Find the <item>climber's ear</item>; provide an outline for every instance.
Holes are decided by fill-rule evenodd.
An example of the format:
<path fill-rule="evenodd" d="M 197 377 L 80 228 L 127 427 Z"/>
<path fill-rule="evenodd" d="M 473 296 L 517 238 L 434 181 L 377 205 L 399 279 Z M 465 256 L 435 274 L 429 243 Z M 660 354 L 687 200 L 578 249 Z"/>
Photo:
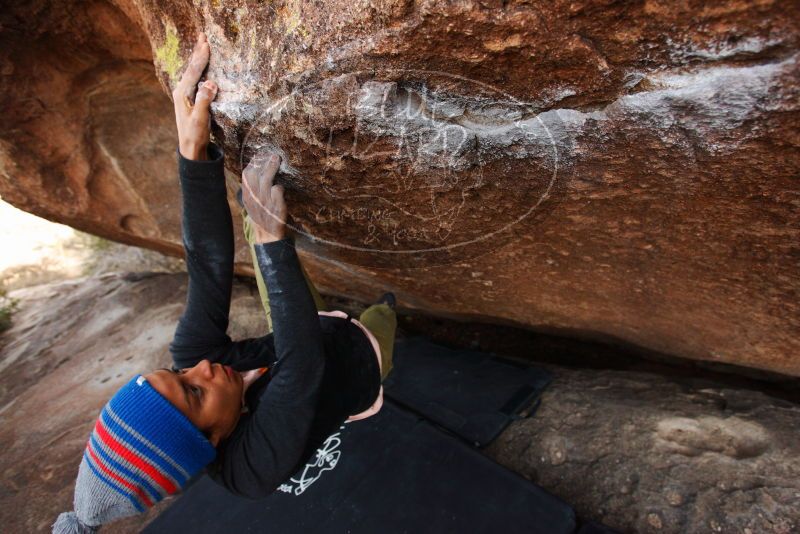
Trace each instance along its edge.
<path fill-rule="evenodd" d="M 177 110 L 190 111 L 194 104 L 194 92 L 201 77 L 203 72 L 208 64 L 210 55 L 210 48 L 205 33 L 199 32 L 198 38 L 187 66 L 182 76 L 180 81 L 173 92 L 173 98 Z"/>

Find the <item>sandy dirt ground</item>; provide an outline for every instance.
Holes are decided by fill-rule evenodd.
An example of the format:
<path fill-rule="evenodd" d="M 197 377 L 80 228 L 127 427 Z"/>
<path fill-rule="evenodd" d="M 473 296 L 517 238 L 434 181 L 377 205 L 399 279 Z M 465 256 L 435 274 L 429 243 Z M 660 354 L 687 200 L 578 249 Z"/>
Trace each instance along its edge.
<path fill-rule="evenodd" d="M 179 272 L 185 269 L 181 260 L 164 256 L 152 251 L 111 242 L 41 218 L 30 214 L 0 200 L 0 286 L 9 291 L 45 283 L 110 272 L 129 271 Z"/>

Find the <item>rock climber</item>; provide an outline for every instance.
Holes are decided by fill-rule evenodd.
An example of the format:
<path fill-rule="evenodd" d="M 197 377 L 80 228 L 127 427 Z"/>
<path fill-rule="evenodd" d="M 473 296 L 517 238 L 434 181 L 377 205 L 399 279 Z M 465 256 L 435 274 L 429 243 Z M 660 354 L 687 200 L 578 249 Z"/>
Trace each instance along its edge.
<path fill-rule="evenodd" d="M 245 236 L 250 244 L 260 295 L 272 332 L 262 337 L 233 342 L 227 334 L 233 274 L 233 228 L 223 170 L 224 153 L 210 141 L 210 105 L 219 90 L 212 80 L 200 81 L 211 52 L 206 36 L 200 32 L 186 70 L 173 93 L 178 133 L 178 165 L 183 207 L 182 228 L 189 282 L 186 306 L 170 346 L 174 366 L 134 377 L 103 406 L 80 461 L 74 495 L 74 511 L 60 514 L 52 528 L 57 533 L 93 533 L 103 524 L 147 510 L 166 496 L 176 493 L 205 468 L 211 478 L 238 496 L 264 498 L 287 480 L 342 423 L 376 414 L 382 403 L 382 381 L 390 370 L 396 324 L 394 295 L 387 293 L 356 320 L 341 312 L 324 312 L 324 303 L 304 272 L 286 228 L 287 209 L 282 187 L 273 183 L 281 161 L 276 154 L 260 154 L 243 169 L 241 199 Z"/>

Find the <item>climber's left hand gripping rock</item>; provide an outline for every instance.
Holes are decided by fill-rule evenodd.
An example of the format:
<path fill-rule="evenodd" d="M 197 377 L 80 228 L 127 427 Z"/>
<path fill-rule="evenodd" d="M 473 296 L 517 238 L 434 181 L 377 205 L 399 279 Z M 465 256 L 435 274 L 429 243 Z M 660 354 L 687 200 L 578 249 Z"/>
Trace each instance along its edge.
<path fill-rule="evenodd" d="M 253 224 L 255 243 L 267 243 L 284 239 L 286 232 L 287 207 L 285 202 L 283 186 L 274 183 L 280 164 L 281 159 L 278 154 L 257 154 L 250 162 L 244 170 L 242 176 L 243 202 L 249 216 Z"/>
<path fill-rule="evenodd" d="M 172 93 L 174 102 L 179 142 L 179 152 L 185 158 L 193 160 L 207 160 L 207 148 L 210 138 L 210 118 L 209 109 L 211 101 L 216 97 L 218 87 L 213 81 L 207 80 L 198 85 L 203 72 L 209 62 L 210 50 L 206 35 L 200 32 L 187 67 L 180 81 Z"/>

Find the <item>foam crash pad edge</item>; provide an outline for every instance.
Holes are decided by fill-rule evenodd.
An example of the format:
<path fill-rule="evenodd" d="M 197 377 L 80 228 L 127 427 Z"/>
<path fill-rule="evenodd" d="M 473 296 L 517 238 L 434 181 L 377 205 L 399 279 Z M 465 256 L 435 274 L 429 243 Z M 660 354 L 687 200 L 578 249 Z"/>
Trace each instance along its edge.
<path fill-rule="evenodd" d="M 396 341 L 393 359 L 393 369 L 384 382 L 384 391 L 387 396 L 477 446 L 484 447 L 492 441 L 513 421 L 520 418 L 522 413 L 529 414 L 534 411 L 541 393 L 553 378 L 548 371 L 497 357 L 489 353 L 449 348 L 422 338 L 404 338 Z"/>

